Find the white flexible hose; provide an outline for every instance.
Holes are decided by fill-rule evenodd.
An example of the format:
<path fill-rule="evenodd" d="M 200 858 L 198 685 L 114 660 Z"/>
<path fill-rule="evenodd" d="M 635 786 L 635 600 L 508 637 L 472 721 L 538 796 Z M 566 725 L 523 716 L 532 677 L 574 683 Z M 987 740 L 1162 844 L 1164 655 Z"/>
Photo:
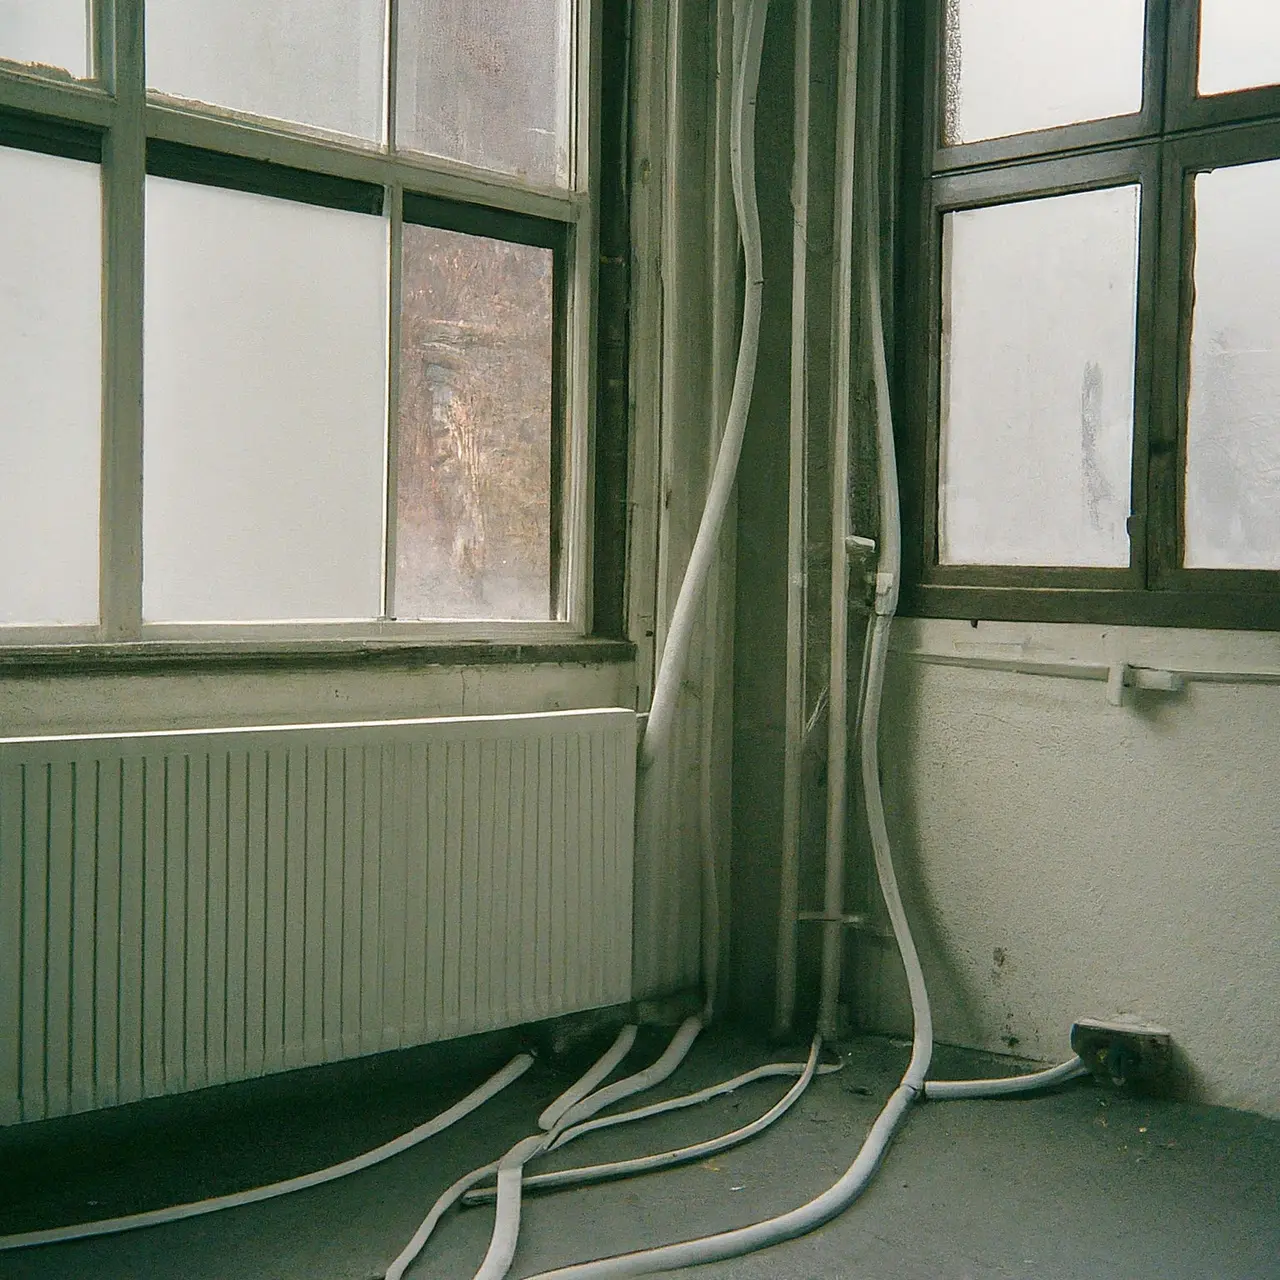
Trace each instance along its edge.
<path fill-rule="evenodd" d="M 597 1280 L 693 1266 L 737 1256 L 807 1233 L 846 1209 L 868 1184 L 906 1110 L 922 1091 L 932 1052 L 931 1012 L 923 975 L 898 891 L 885 824 L 878 769 L 878 728 L 889 628 L 897 600 L 897 583 L 900 567 L 900 538 L 896 467 L 881 315 L 877 220 L 871 216 L 877 201 L 869 199 L 866 220 L 868 309 L 871 313 L 871 344 L 877 407 L 876 421 L 881 499 L 881 556 L 866 682 L 866 707 L 861 724 L 862 770 L 875 863 L 886 907 L 907 974 L 915 1027 L 911 1059 L 902 1081 L 880 1113 L 848 1170 L 829 1190 L 792 1211 L 749 1226 L 685 1242 L 620 1255 L 539 1274 L 529 1280 Z M 877 120 L 873 116 L 868 172 L 878 174 Z M 856 60 L 856 50 L 846 38 L 843 57 Z M 879 78 L 873 99 L 878 100 Z"/>
<path fill-rule="evenodd" d="M 661 1055 L 650 1066 L 593 1093 L 565 1111 L 553 1127 L 559 1130 L 563 1130 L 634 1094 L 644 1091 L 666 1080 L 685 1058 L 703 1027 L 701 1019 L 695 1016 L 685 1019 Z"/>
<path fill-rule="evenodd" d="M 598 1182 L 674 1167 L 708 1157 L 743 1144 L 770 1126 L 791 1108 L 816 1074 L 821 1041 L 815 1036 L 808 1059 L 802 1067 L 798 1079 L 770 1109 L 749 1123 L 733 1131 L 680 1148 L 623 1160 L 573 1168 L 531 1176 L 524 1180 L 524 1187 L 547 1190 Z M 493 1198 L 493 1191 L 486 1189 L 468 1193 L 467 1202 L 482 1202 Z M 582 1131 L 570 1131 L 563 1136 L 565 1140 L 580 1136 Z M 497 1194 L 501 1194 L 501 1171 Z"/>
<path fill-rule="evenodd" d="M 804 1074 L 807 1064 L 799 1062 L 767 1064 L 757 1067 L 730 1079 L 691 1093 L 639 1108 L 587 1121 L 564 1131 L 548 1148 L 548 1153 L 591 1132 L 698 1105 L 733 1092 L 746 1085 L 765 1079 L 781 1077 L 798 1077 Z M 527 1176 L 524 1181 L 524 1189 L 561 1186 L 559 1172 Z M 496 1195 L 496 1187 L 484 1187 L 465 1192 L 462 1202 L 467 1205 L 491 1203 Z M 823 1064 L 816 1068 L 815 1075 L 833 1074 L 842 1070 L 841 1064 Z"/>
<path fill-rule="evenodd" d="M 515 1145 L 500 1161 L 497 1169 L 496 1213 L 489 1247 L 474 1280 L 502 1280 L 510 1269 L 519 1236 L 524 1166 L 528 1161 L 545 1152 L 562 1131 L 576 1121 L 585 1120 L 616 1102 L 648 1089 L 666 1080 L 686 1057 L 702 1027 L 700 1019 L 692 1017 L 684 1021 L 663 1052 L 651 1066 L 580 1098 L 561 1110 L 550 1131 L 530 1137 Z M 607 1053 L 573 1090 L 579 1093 L 590 1080 L 593 1087 L 609 1074 L 601 1068 L 610 1057 Z M 634 1040 L 634 1027 L 632 1033 L 628 1045 Z"/>
<path fill-rule="evenodd" d="M 640 768 L 645 771 L 664 752 L 670 738 L 678 696 L 702 591 L 716 551 L 716 545 L 735 482 L 756 372 L 763 287 L 762 250 L 755 186 L 754 121 L 767 0 L 756 0 L 747 18 L 731 105 L 730 144 L 732 183 L 745 264 L 745 290 L 743 316 L 735 376 L 726 423 L 703 513 L 668 628 L 640 750 Z"/>
<path fill-rule="evenodd" d="M 470 1188 L 500 1168 L 501 1160 L 484 1165 L 462 1176 L 438 1198 L 409 1241 L 387 1270 L 385 1280 L 399 1280 L 418 1255 L 446 1211 Z M 614 1069 L 634 1043 L 637 1028 L 628 1024 L 621 1029 L 610 1048 L 588 1068 L 586 1072 L 545 1109 L 540 1117 L 540 1123 L 552 1116 L 552 1125 Z M 547 1136 L 539 1133 L 534 1140 Z"/>
<path fill-rule="evenodd" d="M 616 1067 L 631 1049 L 637 1034 L 637 1026 L 628 1024 L 622 1028 L 611 1047 L 588 1070 L 584 1075 L 567 1089 L 542 1112 L 538 1120 L 540 1129 L 549 1130 L 556 1128 L 564 1116 L 597 1087 Z"/>
<path fill-rule="evenodd" d="M 554 1151 L 569 1141 L 593 1131 L 698 1105 L 733 1092 L 746 1085 L 765 1079 L 779 1077 L 797 1077 L 804 1073 L 806 1062 L 764 1064 L 730 1079 L 691 1093 L 640 1108 L 590 1120 L 565 1131 L 547 1150 Z M 824 1075 L 836 1073 L 842 1069 L 840 1064 L 819 1065 L 815 1074 Z"/>
<path fill-rule="evenodd" d="M 521 1054 L 453 1106 L 416 1128 L 372 1150 L 324 1169 L 257 1188 L 170 1207 L 110 1219 L 0 1237 L 0 1252 L 122 1232 L 154 1226 L 254 1203 L 324 1184 L 368 1168 L 401 1153 L 439 1133 L 468 1114 L 522 1075 L 533 1064 L 532 1056 Z"/>
<path fill-rule="evenodd" d="M 950 1099 L 986 1098 L 1019 1094 L 1054 1086 L 1088 1074 L 1088 1068 L 1077 1055 L 1061 1064 L 1038 1072 L 1012 1077 L 956 1081 L 926 1081 L 923 1094 L 926 1098 L 943 1100 Z"/>

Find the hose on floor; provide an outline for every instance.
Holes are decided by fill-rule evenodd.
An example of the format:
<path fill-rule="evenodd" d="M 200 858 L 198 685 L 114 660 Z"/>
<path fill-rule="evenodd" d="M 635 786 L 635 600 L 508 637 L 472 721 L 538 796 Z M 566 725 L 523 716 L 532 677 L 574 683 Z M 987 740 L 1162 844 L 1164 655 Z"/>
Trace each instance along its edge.
<path fill-rule="evenodd" d="M 324 1184 L 371 1167 L 412 1148 L 447 1129 L 524 1074 L 533 1063 L 531 1055 L 521 1054 L 458 1102 L 429 1121 L 372 1150 L 323 1169 L 256 1188 L 169 1207 L 114 1218 L 0 1237 L 0 1251 L 20 1249 L 136 1230 L 252 1204 Z"/>

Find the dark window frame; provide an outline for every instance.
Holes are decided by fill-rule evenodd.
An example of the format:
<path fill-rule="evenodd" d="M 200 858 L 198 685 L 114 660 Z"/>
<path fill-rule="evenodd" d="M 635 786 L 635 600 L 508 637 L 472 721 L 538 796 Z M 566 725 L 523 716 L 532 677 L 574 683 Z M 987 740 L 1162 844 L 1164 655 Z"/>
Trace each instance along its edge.
<path fill-rule="evenodd" d="M 225 641 L 239 653 L 327 645 L 361 654 L 371 642 L 448 653 L 496 650 L 557 654 L 579 649 L 589 662 L 603 641 L 625 641 L 629 431 L 629 99 L 632 3 L 585 2 L 591 36 L 584 48 L 594 67 L 581 89 L 591 116 L 574 119 L 595 159 L 589 191 L 518 190 L 519 179 L 322 136 L 299 126 L 148 94 L 143 90 L 141 9 L 135 0 L 113 0 L 95 15 L 96 64 L 85 82 L 67 82 L 0 59 L 0 144 L 103 165 L 107 231 L 104 235 L 105 308 L 112 313 L 114 331 L 139 328 L 140 267 L 133 254 L 118 253 L 119 223 L 141 219 L 142 179 L 147 174 L 500 238 L 553 249 L 550 625 L 575 627 L 536 637 L 504 622 L 458 625 L 445 620 L 407 620 L 397 636 L 383 629 L 396 618 L 368 619 L 367 634 L 343 634 L 331 626 L 281 621 Z M 105 477 L 134 472 L 136 441 L 107 424 L 120 407 L 130 417 L 141 377 L 139 368 L 104 373 L 104 484 L 100 623 L 95 626 L 0 628 L 0 650 L 21 662 L 23 654 L 66 648 L 84 656 L 132 645 L 181 651 L 215 649 L 224 642 L 203 634 L 169 635 L 146 621 L 119 626 L 119 616 L 140 618 L 133 585 L 107 571 L 131 559 L 117 548 L 136 538 L 136 527 L 116 530 L 109 519 Z M 593 226 L 598 253 L 588 269 L 583 258 L 587 225 Z M 571 559 L 577 565 L 572 613 L 566 574 Z M 392 261 L 392 325 L 397 314 L 397 264 Z M 567 527 L 570 479 L 578 504 Z M 121 138 L 131 149 L 123 164 Z"/>
<path fill-rule="evenodd" d="M 1279 629 L 1280 571 L 1183 569 L 1181 556 L 1186 403 L 1192 295 L 1191 174 L 1207 168 L 1280 157 L 1280 85 L 1188 100 L 1198 60 L 1198 0 L 1146 0 L 1143 106 L 1133 115 L 946 147 L 941 139 L 946 0 L 908 0 L 903 41 L 902 143 L 899 172 L 903 218 L 897 265 L 897 360 L 894 383 L 902 474 L 904 537 L 903 613 L 950 618 Z M 941 565 L 937 545 L 943 217 L 947 211 L 1119 185 L 1128 177 L 1142 183 L 1129 563 L 1127 570 Z"/>

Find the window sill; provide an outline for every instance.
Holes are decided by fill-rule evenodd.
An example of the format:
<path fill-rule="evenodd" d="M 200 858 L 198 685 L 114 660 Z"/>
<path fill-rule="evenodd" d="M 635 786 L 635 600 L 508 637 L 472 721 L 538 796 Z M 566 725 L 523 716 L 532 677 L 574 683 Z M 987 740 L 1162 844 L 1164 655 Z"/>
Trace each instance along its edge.
<path fill-rule="evenodd" d="M 563 641 L 500 641 L 428 642 L 405 640 L 225 641 L 148 641 L 117 644 L 91 643 L 27 646 L 0 646 L 0 677 L 12 678 L 84 674 L 101 675 L 204 671 L 339 670 L 418 667 L 519 666 L 566 664 L 605 666 L 633 662 L 636 648 L 629 640 L 578 638 Z"/>

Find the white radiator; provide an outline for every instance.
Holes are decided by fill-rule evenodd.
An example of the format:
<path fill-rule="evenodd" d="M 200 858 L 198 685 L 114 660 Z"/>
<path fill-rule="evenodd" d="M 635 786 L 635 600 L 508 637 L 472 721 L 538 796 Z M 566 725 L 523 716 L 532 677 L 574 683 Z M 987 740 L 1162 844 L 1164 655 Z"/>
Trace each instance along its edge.
<path fill-rule="evenodd" d="M 636 729 L 633 711 L 608 709 L 535 715 L 0 740 L 0 1124 L 34 1120 L 623 1002 L 630 998 Z"/>

